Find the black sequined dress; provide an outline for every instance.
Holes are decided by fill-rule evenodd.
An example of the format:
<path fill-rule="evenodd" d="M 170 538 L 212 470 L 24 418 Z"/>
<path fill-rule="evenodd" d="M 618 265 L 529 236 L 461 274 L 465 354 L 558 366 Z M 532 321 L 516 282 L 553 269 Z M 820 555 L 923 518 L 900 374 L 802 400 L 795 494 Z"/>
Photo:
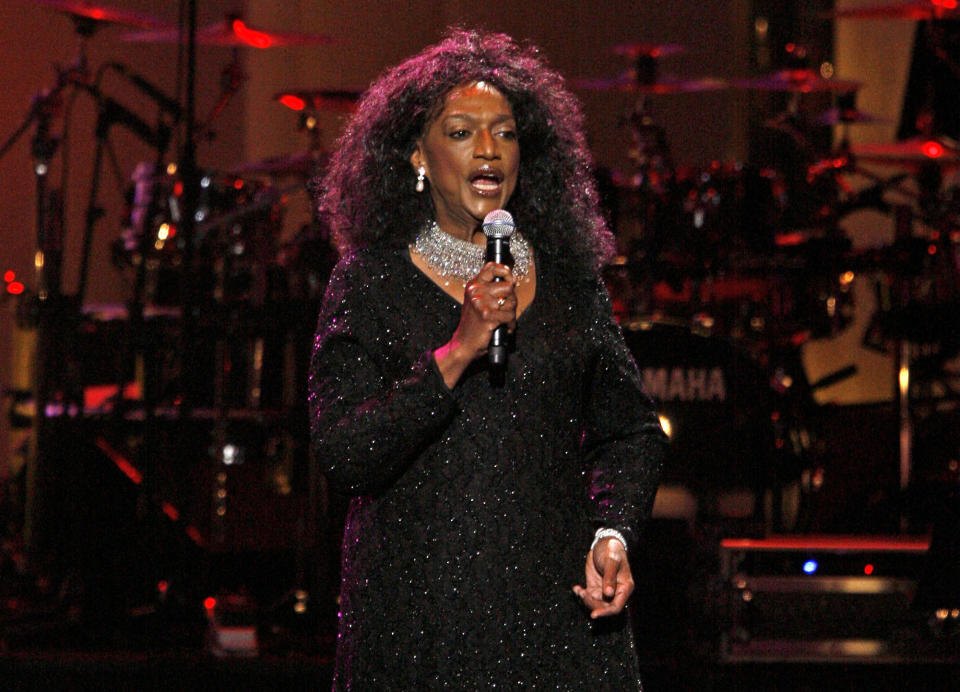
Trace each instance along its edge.
<path fill-rule="evenodd" d="M 332 488 L 353 496 L 344 529 L 340 626 L 334 688 L 360 690 L 496 689 L 637 690 L 640 681 L 627 614 L 592 621 L 571 587 L 583 581 L 584 559 L 597 526 L 619 528 L 632 544 L 652 504 L 665 440 L 600 284 L 568 286 L 557 279 L 549 258 L 538 256 L 536 297 L 520 317 L 503 385 L 494 387 L 484 362 L 475 362 L 452 391 L 447 389 L 430 354 L 448 341 L 458 324 L 462 307 L 416 268 L 403 250 L 378 249 L 358 252 L 341 262 L 333 272 L 319 321 L 310 380 L 312 451 Z"/>

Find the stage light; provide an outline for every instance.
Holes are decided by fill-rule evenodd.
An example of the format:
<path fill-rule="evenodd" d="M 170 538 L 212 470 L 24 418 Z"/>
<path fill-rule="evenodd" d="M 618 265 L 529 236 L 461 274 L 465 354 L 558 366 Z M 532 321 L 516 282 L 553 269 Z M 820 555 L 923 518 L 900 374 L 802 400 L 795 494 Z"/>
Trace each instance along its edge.
<path fill-rule="evenodd" d="M 766 39 L 769 29 L 769 20 L 765 17 L 761 16 L 754 19 L 754 30 L 759 41 L 762 41 Z"/>
<path fill-rule="evenodd" d="M 205 609 L 209 612 L 213 611 L 218 603 L 214 597 L 207 597 L 203 603 Z"/>
<path fill-rule="evenodd" d="M 304 99 L 292 94 L 283 94 L 279 99 L 280 103 L 290 109 L 296 111 L 303 111 L 306 107 L 306 102 Z"/>
<path fill-rule="evenodd" d="M 944 147 L 938 142 L 934 140 L 924 142 L 921 148 L 924 155 L 930 158 L 940 158 L 944 153 Z"/>
<path fill-rule="evenodd" d="M 6 289 L 9 294 L 14 295 L 21 295 L 25 289 L 24 284 L 18 281 L 13 281 L 8 284 Z"/>
<path fill-rule="evenodd" d="M 266 33 L 251 29 L 240 19 L 234 19 L 232 23 L 232 28 L 236 36 L 249 45 L 256 48 L 264 49 L 270 47 L 273 43 L 272 38 Z"/>
<path fill-rule="evenodd" d="M 668 439 L 672 439 L 673 435 L 673 426 L 671 421 L 668 417 L 663 414 L 659 414 L 659 420 L 662 428 Z"/>
<path fill-rule="evenodd" d="M 805 561 L 802 568 L 806 574 L 814 574 L 817 570 L 819 566 L 816 560 L 810 559 Z"/>
<path fill-rule="evenodd" d="M 223 446 L 221 460 L 223 465 L 228 466 L 243 464 L 244 459 L 244 451 L 240 446 L 230 443 L 228 443 Z"/>
<path fill-rule="evenodd" d="M 4 275 L 4 282 L 10 283 L 14 281 L 16 277 L 14 270 L 7 270 Z"/>
<path fill-rule="evenodd" d="M 869 576 L 873 574 L 875 569 L 873 564 L 869 564 L 865 565 L 864 570 L 863 570 L 865 575 Z"/>

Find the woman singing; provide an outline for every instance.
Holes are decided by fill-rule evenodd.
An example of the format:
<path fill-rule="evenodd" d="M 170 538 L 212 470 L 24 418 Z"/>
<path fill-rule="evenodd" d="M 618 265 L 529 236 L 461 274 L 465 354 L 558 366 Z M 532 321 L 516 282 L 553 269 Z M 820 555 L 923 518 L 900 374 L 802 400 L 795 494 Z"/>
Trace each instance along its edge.
<path fill-rule="evenodd" d="M 344 257 L 333 273 L 320 315 L 310 378 L 312 450 L 332 489 L 352 496 L 343 539 L 341 610 L 334 688 L 345 690 L 500 689 L 637 690 L 640 680 L 625 604 L 634 586 L 628 556 L 653 502 L 665 438 L 614 319 L 598 272 L 612 242 L 598 210 L 579 108 L 558 74 L 532 49 L 523 48 L 504 35 L 459 31 L 382 75 L 365 94 L 318 186 L 320 207 L 332 223 Z M 512 213 L 518 231 L 509 240 L 514 266 L 485 262 L 484 217 L 498 208 Z M 492 331 L 503 324 L 512 335 L 507 362 L 498 379 L 485 358 Z"/>

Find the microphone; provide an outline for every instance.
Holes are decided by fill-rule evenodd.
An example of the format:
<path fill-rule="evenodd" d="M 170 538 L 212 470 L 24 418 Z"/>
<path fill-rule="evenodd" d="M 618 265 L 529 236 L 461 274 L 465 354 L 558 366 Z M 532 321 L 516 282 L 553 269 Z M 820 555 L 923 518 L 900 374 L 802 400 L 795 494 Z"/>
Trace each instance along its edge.
<path fill-rule="evenodd" d="M 513 267 L 513 259 L 509 247 L 509 240 L 515 229 L 513 218 L 509 212 L 501 209 L 497 209 L 487 214 L 482 225 L 482 229 L 487 239 L 486 260 Z M 507 357 L 507 347 L 508 333 L 506 325 L 500 325 L 492 333 L 488 349 L 488 360 L 491 366 L 501 367 L 506 365 Z M 502 277 L 497 277 L 493 281 L 503 281 Z"/>
<path fill-rule="evenodd" d="M 169 96 L 142 76 L 129 71 L 126 66 L 120 63 L 110 63 L 110 66 L 122 75 L 156 103 L 176 121 L 179 121 L 181 114 L 181 107 L 177 100 Z"/>

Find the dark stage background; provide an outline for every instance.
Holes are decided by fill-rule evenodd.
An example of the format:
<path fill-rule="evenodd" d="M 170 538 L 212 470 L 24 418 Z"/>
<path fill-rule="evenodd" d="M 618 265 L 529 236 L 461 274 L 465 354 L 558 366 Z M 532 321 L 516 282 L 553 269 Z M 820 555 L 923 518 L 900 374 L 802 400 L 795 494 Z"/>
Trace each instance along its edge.
<path fill-rule="evenodd" d="M 174 33 L 132 38 L 146 19 L 175 27 L 186 0 L 118 0 L 104 5 L 66 0 L 4 0 L 0 6 L 0 384 L 4 396 L 0 426 L 0 677 L 22 688 L 189 687 L 324 688 L 329 677 L 335 625 L 339 520 L 346 500 L 328 494 L 307 460 L 304 374 L 318 303 L 334 255 L 310 208 L 305 181 L 330 152 L 355 95 L 382 70 L 436 40 L 452 25 L 495 29 L 537 44 L 581 97 L 600 184 L 621 255 L 606 277 L 630 346 L 673 437 L 671 456 L 636 572 L 635 627 L 648 689 L 946 689 L 959 673 L 960 551 L 958 544 L 957 283 L 960 55 L 956 11 L 945 2 L 877 3 L 866 0 L 538 1 L 495 3 L 444 1 L 197 0 L 194 150 L 187 157 L 182 123 L 164 148 L 156 140 L 173 117 L 128 76 L 135 74 L 185 108 L 187 61 Z M 183 223 L 177 206 L 191 158 L 198 168 L 197 221 Z M 37 143 L 49 147 L 46 214 L 38 214 Z M 197 234 L 190 258 L 164 227 L 181 225 Z M 141 225 L 135 212 L 146 190 L 154 201 L 153 219 Z M 184 294 L 185 261 L 206 277 Z M 47 114 L 51 139 L 37 137 Z M 107 21 L 83 22 L 97 8 Z M 203 308 L 185 320 L 187 303 Z"/>

